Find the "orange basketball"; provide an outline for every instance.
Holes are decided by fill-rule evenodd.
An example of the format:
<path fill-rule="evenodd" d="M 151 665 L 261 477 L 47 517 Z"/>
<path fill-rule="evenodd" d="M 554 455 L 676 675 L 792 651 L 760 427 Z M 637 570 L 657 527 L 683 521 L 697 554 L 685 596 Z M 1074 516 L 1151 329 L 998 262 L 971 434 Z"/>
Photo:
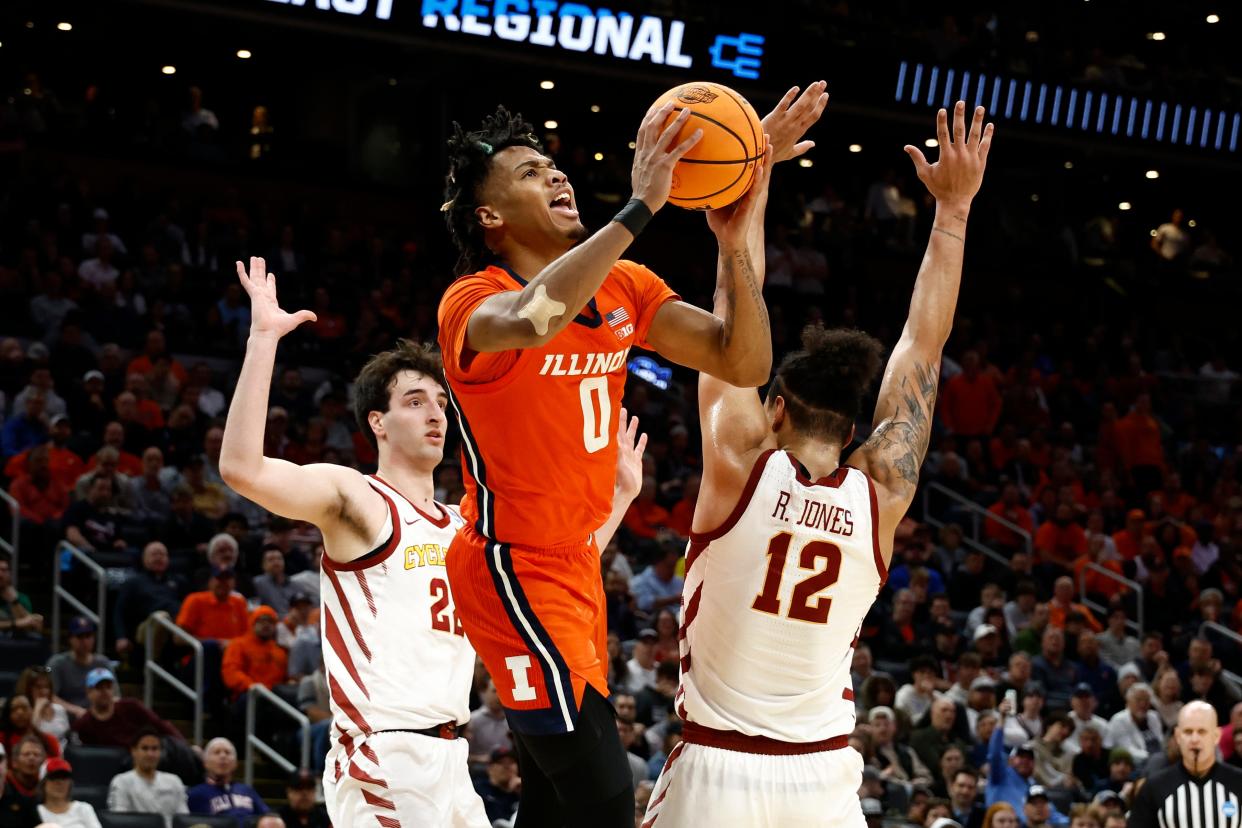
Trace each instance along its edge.
<path fill-rule="evenodd" d="M 675 145 L 698 129 L 703 129 L 703 137 L 675 166 L 669 203 L 688 209 L 707 210 L 727 206 L 744 195 L 751 186 L 764 139 L 761 121 L 748 101 L 736 91 L 717 83 L 702 81 L 679 85 L 662 95 L 652 106 L 657 108 L 670 101 L 676 105 L 665 123 L 671 122 L 682 109 L 689 109 L 692 114 L 673 143 Z"/>

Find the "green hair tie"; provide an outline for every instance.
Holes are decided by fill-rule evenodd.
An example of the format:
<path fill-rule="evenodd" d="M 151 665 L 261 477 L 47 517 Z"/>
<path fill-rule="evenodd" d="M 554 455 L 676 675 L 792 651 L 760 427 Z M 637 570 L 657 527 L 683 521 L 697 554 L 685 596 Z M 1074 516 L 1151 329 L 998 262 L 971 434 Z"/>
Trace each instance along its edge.
<path fill-rule="evenodd" d="M 480 140 L 476 140 L 476 146 L 485 154 L 490 156 L 495 151 L 492 145 L 486 142 Z"/>

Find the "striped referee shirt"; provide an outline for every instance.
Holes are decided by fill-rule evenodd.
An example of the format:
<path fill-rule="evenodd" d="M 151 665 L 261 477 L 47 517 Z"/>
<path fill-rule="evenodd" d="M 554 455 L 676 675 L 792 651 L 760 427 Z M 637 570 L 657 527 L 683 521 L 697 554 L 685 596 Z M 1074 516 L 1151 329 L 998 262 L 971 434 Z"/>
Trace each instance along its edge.
<path fill-rule="evenodd" d="M 1193 777 L 1182 764 L 1162 770 L 1149 777 L 1134 800 L 1128 819 L 1128 828 L 1242 828 L 1242 770 L 1217 761 L 1205 777 Z"/>

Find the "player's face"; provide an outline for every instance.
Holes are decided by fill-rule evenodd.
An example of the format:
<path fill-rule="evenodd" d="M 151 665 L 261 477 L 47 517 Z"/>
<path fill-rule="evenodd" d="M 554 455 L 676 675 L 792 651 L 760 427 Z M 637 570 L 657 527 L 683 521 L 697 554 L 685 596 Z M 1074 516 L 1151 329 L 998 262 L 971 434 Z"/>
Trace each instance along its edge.
<path fill-rule="evenodd" d="M 556 169 L 553 160 L 528 147 L 507 147 L 494 157 L 484 193 L 487 207 L 479 208 L 484 226 L 501 231 L 507 239 L 520 246 L 539 247 L 550 245 L 566 248 L 586 237 L 586 231 L 580 220 L 574 193 L 564 173 Z"/>
<path fill-rule="evenodd" d="M 390 448 L 433 468 L 442 460 L 447 429 L 448 396 L 445 391 L 436 381 L 416 371 L 406 370 L 398 373 L 391 384 L 388 410 L 382 416 L 385 437 Z"/>

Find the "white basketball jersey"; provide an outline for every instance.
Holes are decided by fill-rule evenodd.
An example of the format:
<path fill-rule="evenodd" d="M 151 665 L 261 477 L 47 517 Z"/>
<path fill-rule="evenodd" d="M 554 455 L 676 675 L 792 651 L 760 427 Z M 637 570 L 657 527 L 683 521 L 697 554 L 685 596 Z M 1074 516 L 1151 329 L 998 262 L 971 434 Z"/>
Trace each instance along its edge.
<path fill-rule="evenodd" d="M 851 733 L 856 723 L 850 672 L 853 651 L 862 622 L 888 574 L 879 550 L 876 496 L 868 475 L 847 465 L 814 483 L 788 452 L 770 450 L 758 458 L 734 512 L 716 531 L 691 536 L 682 602 L 681 681 L 677 701 L 681 718 L 707 727 L 791 742 L 814 742 Z"/>
<path fill-rule="evenodd" d="M 354 739 L 382 730 L 420 730 L 449 722 L 466 723 L 470 717 L 468 698 L 476 657 L 456 617 L 445 567 L 445 557 L 457 529 L 465 523 L 456 509 L 436 503 L 438 515 L 425 514 L 379 477 L 368 477 L 368 482 L 387 502 L 389 514 L 382 536 L 389 539 L 373 552 L 348 563 L 334 563 L 325 553 L 321 566 L 321 637 L 333 719 L 333 736 L 349 749 Z"/>

